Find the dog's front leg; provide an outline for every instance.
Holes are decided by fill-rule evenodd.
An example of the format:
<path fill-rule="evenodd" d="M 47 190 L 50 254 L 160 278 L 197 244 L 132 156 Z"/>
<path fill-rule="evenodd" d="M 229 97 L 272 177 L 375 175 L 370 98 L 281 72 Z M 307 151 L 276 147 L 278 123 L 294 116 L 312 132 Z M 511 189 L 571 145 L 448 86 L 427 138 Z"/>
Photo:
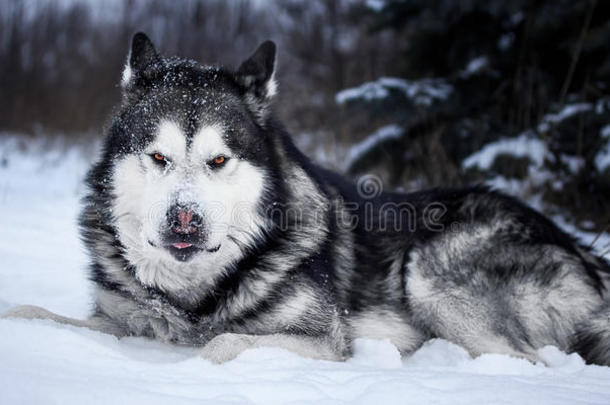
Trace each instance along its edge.
<path fill-rule="evenodd" d="M 324 360 L 339 361 L 343 360 L 343 355 L 333 348 L 333 345 L 329 343 L 328 339 L 320 338 L 315 338 L 298 335 L 277 334 L 263 335 L 254 335 L 230 333 L 224 333 L 217 336 L 207 343 L 201 353 L 204 358 L 218 364 L 231 360 L 247 349 L 262 347 L 276 347 L 285 349 L 305 357 Z"/>

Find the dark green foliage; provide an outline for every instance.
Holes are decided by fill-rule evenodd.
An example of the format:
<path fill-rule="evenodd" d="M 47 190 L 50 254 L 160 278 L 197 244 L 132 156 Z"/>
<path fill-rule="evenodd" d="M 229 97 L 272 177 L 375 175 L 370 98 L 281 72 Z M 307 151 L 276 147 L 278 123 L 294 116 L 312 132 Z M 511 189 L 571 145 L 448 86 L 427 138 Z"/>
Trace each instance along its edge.
<path fill-rule="evenodd" d="M 401 76 L 413 83 L 424 78 L 442 80 L 453 89 L 449 97 L 427 106 L 415 106 L 409 96 L 398 97 L 390 92 L 390 96 L 368 100 L 363 97 L 350 99 L 345 105 L 350 112 L 368 112 L 376 118 L 383 117 L 383 122 L 397 123 L 405 128 L 403 138 L 380 143 L 351 164 L 349 171 L 354 174 L 376 169 L 385 172 L 393 188 L 415 181 L 417 185 L 435 186 L 483 181 L 495 178 L 517 179 L 529 187 L 528 193 L 542 195 L 547 209 L 572 213 L 575 220 L 592 220 L 601 231 L 610 219 L 609 165 L 600 165 L 604 148 L 609 148 L 610 135 L 603 137 L 601 131 L 610 121 L 610 2 L 590 0 L 485 1 L 465 0 L 388 0 L 381 10 L 371 10 L 370 25 L 375 32 L 388 31 L 403 39 L 396 50 L 403 60 Z M 464 170 L 462 161 L 485 145 L 503 138 L 510 138 L 526 132 L 543 141 L 548 151 L 543 168 L 534 168 L 527 156 L 498 155 L 492 166 L 483 170 Z M 391 159 L 375 159 L 384 151 Z M 471 62 L 478 65 L 477 69 L 467 69 Z"/>

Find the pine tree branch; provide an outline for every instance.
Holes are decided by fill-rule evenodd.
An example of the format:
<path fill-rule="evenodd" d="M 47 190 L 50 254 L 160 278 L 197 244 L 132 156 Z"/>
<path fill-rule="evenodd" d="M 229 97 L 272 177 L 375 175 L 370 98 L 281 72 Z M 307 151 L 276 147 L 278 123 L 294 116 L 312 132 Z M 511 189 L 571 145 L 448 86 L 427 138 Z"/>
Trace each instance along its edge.
<path fill-rule="evenodd" d="M 590 0 L 589 5 L 583 26 L 577 43 L 573 53 L 571 62 L 563 85 L 560 94 L 560 109 L 563 107 L 573 76 L 575 69 L 581 53 L 583 44 L 589 28 L 593 13 L 597 3 L 597 0 Z"/>

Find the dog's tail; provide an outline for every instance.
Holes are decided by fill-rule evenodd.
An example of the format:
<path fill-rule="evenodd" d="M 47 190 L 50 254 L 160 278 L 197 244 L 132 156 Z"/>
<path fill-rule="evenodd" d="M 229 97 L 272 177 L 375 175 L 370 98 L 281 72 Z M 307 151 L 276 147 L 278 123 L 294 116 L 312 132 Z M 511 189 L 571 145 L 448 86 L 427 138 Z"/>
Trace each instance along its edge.
<path fill-rule="evenodd" d="M 606 302 L 602 307 L 592 314 L 590 318 L 581 324 L 576 333 L 572 349 L 584 358 L 587 363 L 610 366 L 610 302 Z"/>

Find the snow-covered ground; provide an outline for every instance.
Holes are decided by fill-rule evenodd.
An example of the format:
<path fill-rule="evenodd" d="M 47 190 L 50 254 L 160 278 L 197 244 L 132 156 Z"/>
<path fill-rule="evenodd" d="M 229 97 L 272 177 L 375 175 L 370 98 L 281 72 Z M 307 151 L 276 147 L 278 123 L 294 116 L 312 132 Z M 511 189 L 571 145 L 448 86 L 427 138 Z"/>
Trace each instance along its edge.
<path fill-rule="evenodd" d="M 610 404 L 610 367 L 586 366 L 577 355 L 566 355 L 550 347 L 543 349 L 541 355 L 550 366 L 534 365 L 523 360 L 497 355 L 485 355 L 473 360 L 460 348 L 445 341 L 433 340 L 408 359 L 403 359 L 389 342 L 364 340 L 357 343 L 354 357 L 343 364 L 305 359 L 279 349 L 263 348 L 245 352 L 235 360 L 222 365 L 213 365 L 199 357 L 196 349 L 171 347 L 141 338 L 116 339 L 93 331 L 55 324 L 49 321 L 0 320 L 0 404 L 93 404 L 97 403 L 196 404 L 286 403 L 313 404 L 495 403 L 500 404 Z M 2 141 L 0 147 L 0 312 L 18 304 L 36 304 L 68 316 L 85 318 L 91 303 L 85 269 L 87 260 L 77 235 L 76 218 L 82 178 L 91 158 L 74 149 L 62 151 L 58 148 L 35 144 L 23 153 L 14 141 Z"/>

